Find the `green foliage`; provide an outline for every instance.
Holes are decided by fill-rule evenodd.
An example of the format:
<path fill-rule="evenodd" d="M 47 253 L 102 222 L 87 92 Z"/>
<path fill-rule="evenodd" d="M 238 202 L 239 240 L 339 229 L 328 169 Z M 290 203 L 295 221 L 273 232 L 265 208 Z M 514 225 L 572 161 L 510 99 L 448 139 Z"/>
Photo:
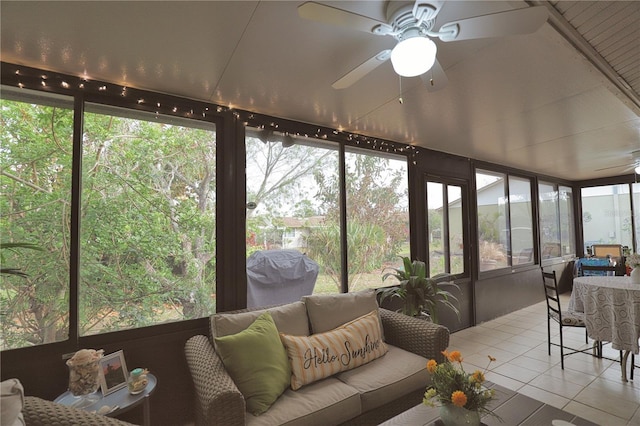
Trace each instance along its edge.
<path fill-rule="evenodd" d="M 442 304 L 453 311 L 459 317 L 459 310 L 452 302 L 458 303 L 458 299 L 444 287 L 460 288 L 453 281 L 453 275 L 443 273 L 431 277 L 427 276 L 425 263 L 418 260 L 411 261 L 410 257 L 403 257 L 404 269 L 390 268 L 393 272 L 385 273 L 382 278 L 384 282 L 390 276 L 400 281 L 398 286 L 382 288 L 378 290 L 381 304 L 387 297 L 396 297 L 403 300 L 402 313 L 411 316 L 416 316 L 426 310 L 430 315 L 434 323 L 439 323 L 439 304 Z"/>
<path fill-rule="evenodd" d="M 500 238 L 499 231 L 497 223 L 501 216 L 501 213 L 498 211 L 492 211 L 494 212 L 480 213 L 478 215 L 478 221 L 479 239 L 492 242 L 499 242 Z"/>
<path fill-rule="evenodd" d="M 114 116 L 87 113 L 84 120 L 81 212 L 80 318 L 81 335 L 209 315 L 215 308 L 215 136 L 213 131 Z M 0 132 L 3 148 L 0 152 L 0 185 L 3 195 L 0 199 L 0 228 L 7 241 L 31 241 L 43 250 L 31 253 L 2 250 L 2 265 L 24 265 L 25 279 L 2 274 L 0 294 L 2 305 L 2 349 L 51 342 L 67 338 L 70 248 L 69 240 L 73 114 L 69 109 L 22 103 L 3 99 Z"/>
<path fill-rule="evenodd" d="M 361 273 L 370 272 L 378 268 L 380 264 L 380 259 L 384 258 L 385 234 L 381 228 L 375 224 L 363 223 L 353 220 L 347 222 L 347 233 L 348 247 L 358 248 L 348 252 L 348 268 L 350 280 L 350 290 L 353 290 L 357 283 L 353 277 Z M 336 224 L 327 224 L 314 230 L 307 238 L 307 255 L 321 265 L 323 273 L 329 275 L 336 285 L 336 289 L 340 292 L 341 273 L 340 238 L 340 227 Z"/>
<path fill-rule="evenodd" d="M 20 268 L 10 267 L 5 267 L 6 263 L 5 256 L 3 250 L 17 251 L 17 249 L 26 249 L 37 250 L 42 251 L 42 249 L 35 244 L 27 243 L 0 242 L 0 264 L 2 265 L 0 268 L 0 274 L 15 275 L 26 278 L 27 274 L 23 272 Z"/>
<path fill-rule="evenodd" d="M 488 404 L 494 396 L 494 391 L 483 387 L 482 385 L 485 380 L 484 374 L 487 369 L 485 368 L 484 372 L 477 370 L 472 373 L 467 373 L 462 366 L 462 359 L 457 351 L 454 351 L 450 354 L 445 354 L 456 359 L 456 355 L 459 361 L 452 361 L 447 357 L 442 364 L 437 364 L 432 360 L 426 365 L 431 374 L 431 385 L 425 394 L 425 398 L 423 402 L 427 405 L 433 405 L 432 399 L 435 399 L 442 404 L 453 404 L 452 395 L 456 392 L 462 392 L 466 398 L 466 403 L 462 407 L 468 410 L 480 412 L 482 414 L 494 414 L 488 409 Z M 493 361 L 493 357 L 489 357 L 489 364 Z"/>
<path fill-rule="evenodd" d="M 357 288 L 360 274 L 383 268 L 384 262 L 391 260 L 399 253 L 408 237 L 408 215 L 398 207 L 401 197 L 396 188 L 407 187 L 403 180 L 406 176 L 399 170 L 391 169 L 388 159 L 371 155 L 349 154 L 345 181 L 347 200 L 346 210 L 347 222 L 347 251 L 349 282 L 349 290 Z M 338 174 L 328 174 L 318 171 L 314 175 L 318 189 L 316 199 L 320 200 L 322 212 L 325 216 L 327 224 L 334 224 L 312 229 L 308 238 L 309 253 L 336 282 L 339 289 L 340 277 L 341 255 L 338 222 L 340 224 L 340 186 Z M 327 226 L 334 228 L 326 230 Z"/>

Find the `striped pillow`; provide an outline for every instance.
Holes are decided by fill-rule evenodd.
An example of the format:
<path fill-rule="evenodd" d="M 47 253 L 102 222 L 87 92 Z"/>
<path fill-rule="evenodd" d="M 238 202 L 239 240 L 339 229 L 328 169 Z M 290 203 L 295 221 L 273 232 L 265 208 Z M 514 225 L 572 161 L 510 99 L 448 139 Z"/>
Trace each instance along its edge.
<path fill-rule="evenodd" d="M 336 373 L 354 368 L 369 362 L 385 354 L 389 350 L 383 340 L 377 310 L 374 310 L 333 330 L 308 336 L 294 336 L 280 333 L 281 339 L 286 349 L 291 366 L 292 373 L 291 380 L 291 389 L 296 390 L 305 385 L 330 376 Z"/>

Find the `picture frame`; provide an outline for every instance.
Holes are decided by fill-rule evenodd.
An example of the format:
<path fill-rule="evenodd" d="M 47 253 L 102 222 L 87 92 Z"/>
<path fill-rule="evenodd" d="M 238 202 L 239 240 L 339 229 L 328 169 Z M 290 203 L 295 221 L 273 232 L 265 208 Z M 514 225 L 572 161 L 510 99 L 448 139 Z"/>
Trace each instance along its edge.
<path fill-rule="evenodd" d="M 128 372 L 123 351 L 120 350 L 113 353 L 106 355 L 99 360 L 99 378 L 102 394 L 105 396 L 114 392 L 127 386 Z"/>

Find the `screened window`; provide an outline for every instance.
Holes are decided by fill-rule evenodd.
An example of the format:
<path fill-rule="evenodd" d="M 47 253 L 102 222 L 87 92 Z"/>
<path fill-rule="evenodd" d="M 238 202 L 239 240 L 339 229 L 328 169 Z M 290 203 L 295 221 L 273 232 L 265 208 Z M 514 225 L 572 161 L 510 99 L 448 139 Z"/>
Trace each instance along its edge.
<path fill-rule="evenodd" d="M 246 128 L 246 136 L 247 246 L 248 282 L 248 303 L 254 306 L 283 302 L 293 293 L 297 299 L 299 292 L 330 293 L 359 290 L 381 286 L 383 270 L 388 267 L 399 267 L 402 263 L 399 256 L 409 256 L 408 175 L 407 157 L 347 147 L 344 156 L 344 179 L 341 180 L 339 144 L 333 142 L 261 129 Z M 279 290 L 274 288 L 273 294 L 259 296 L 261 283 L 253 277 L 257 256 L 278 256 L 272 252 L 279 250 L 293 250 L 318 264 L 319 272 L 314 285 L 303 290 L 295 289 L 280 297 L 276 294 Z M 342 200 L 347 217 L 342 217 Z M 346 227 L 342 228 L 342 220 L 346 220 Z M 343 250 L 343 238 L 347 246 Z"/>
<path fill-rule="evenodd" d="M 73 101 L 69 98 L 3 87 L 3 97 L 0 101 L 0 138 L 2 145 L 0 152 L 0 204 L 1 260 L 3 272 L 0 276 L 0 300 L 2 312 L 0 350 L 50 343 L 67 340 L 69 335 L 69 275 L 73 110 Z M 22 246 L 30 243 L 34 248 Z"/>
<path fill-rule="evenodd" d="M 252 260 L 251 256 L 257 252 L 265 253 L 280 250 L 291 250 L 304 255 L 319 265 L 319 274 L 315 283 L 310 289 L 315 293 L 341 292 L 341 269 L 338 149 L 338 144 L 280 133 L 269 130 L 247 128 L 245 141 L 246 151 L 246 198 L 248 203 L 246 214 L 246 242 L 248 265 Z M 261 281 L 248 276 L 249 304 L 253 306 L 278 303 L 278 294 L 262 295 Z M 288 290 L 283 288 L 285 298 Z"/>
<path fill-rule="evenodd" d="M 431 276 L 441 273 L 461 274 L 465 272 L 464 255 L 464 232 L 462 186 L 430 180 L 427 183 L 427 199 L 428 219 L 427 230 L 428 234 L 427 239 L 429 258 L 429 272 Z"/>
<path fill-rule="evenodd" d="M 349 147 L 345 155 L 346 171 L 347 255 L 349 291 L 354 291 L 382 286 L 381 278 L 384 269 L 389 267 L 400 268 L 403 263 L 399 256 L 410 256 L 409 240 L 410 236 L 408 206 L 408 171 L 406 157 L 377 154 L 369 150 L 357 150 Z"/>
<path fill-rule="evenodd" d="M 531 194 L 531 180 L 512 176 L 509 176 L 508 186 L 509 190 L 510 232 L 511 253 L 512 265 L 532 263 L 534 246 L 533 229 L 532 199 Z"/>
<path fill-rule="evenodd" d="M 88 104 L 84 120 L 81 219 L 81 259 L 79 293 L 80 335 L 86 335 L 145 326 L 160 323 L 207 316 L 215 311 L 216 207 L 216 134 L 215 125 Z"/>
<path fill-rule="evenodd" d="M 547 182 L 539 182 L 539 206 L 540 222 L 541 260 L 560 257 L 574 257 L 576 253 L 575 246 L 575 231 L 573 213 L 573 201 L 571 188 Z"/>
<path fill-rule="evenodd" d="M 633 196 L 632 201 L 633 201 L 634 223 L 635 237 L 634 241 L 635 245 L 628 247 L 635 253 L 640 252 L 640 188 L 640 183 L 633 183 L 632 186 L 632 192 Z"/>
<path fill-rule="evenodd" d="M 534 250 L 532 202 L 531 193 L 531 179 L 487 171 L 478 170 L 476 174 L 478 225 L 478 246 L 479 266 L 480 272 L 494 269 L 532 263 Z"/>
<path fill-rule="evenodd" d="M 583 239 L 586 253 L 593 244 L 620 244 L 629 248 L 633 247 L 633 234 L 631 210 L 631 202 L 630 185 L 621 184 L 581 188 L 582 209 Z"/>
<path fill-rule="evenodd" d="M 479 264 L 480 272 L 508 266 L 508 250 L 509 250 L 507 229 L 508 219 L 507 214 L 506 175 L 484 171 L 476 171 L 478 226 L 478 236 Z"/>
<path fill-rule="evenodd" d="M 560 256 L 561 248 L 559 195 L 556 184 L 551 183 L 539 182 L 539 205 L 540 225 L 541 259 L 546 259 Z"/>

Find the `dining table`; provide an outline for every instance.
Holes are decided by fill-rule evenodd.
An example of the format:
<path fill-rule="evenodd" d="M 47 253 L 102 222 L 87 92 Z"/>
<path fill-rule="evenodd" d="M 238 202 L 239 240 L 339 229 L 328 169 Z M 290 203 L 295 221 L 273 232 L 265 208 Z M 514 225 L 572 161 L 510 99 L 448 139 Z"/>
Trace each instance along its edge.
<path fill-rule="evenodd" d="M 583 314 L 588 336 L 597 342 L 610 342 L 613 349 L 619 350 L 623 355 L 621 360 L 622 376 L 623 381 L 627 382 L 627 359 L 630 353 L 639 354 L 640 322 L 640 284 L 634 284 L 629 276 L 604 276 L 591 276 L 575 277 L 573 281 L 573 288 L 567 310 L 573 314 Z"/>

